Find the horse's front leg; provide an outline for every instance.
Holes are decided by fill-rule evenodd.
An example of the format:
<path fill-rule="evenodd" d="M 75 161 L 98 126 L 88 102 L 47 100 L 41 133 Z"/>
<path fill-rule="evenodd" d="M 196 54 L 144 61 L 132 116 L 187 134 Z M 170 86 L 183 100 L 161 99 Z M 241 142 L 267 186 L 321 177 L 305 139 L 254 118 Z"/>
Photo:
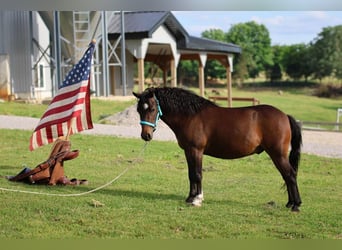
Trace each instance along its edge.
<path fill-rule="evenodd" d="M 189 150 L 185 150 L 186 160 L 187 158 L 188 170 L 188 175 L 190 184 L 190 188 L 189 195 L 186 200 L 187 203 L 196 206 L 201 206 L 204 199 L 203 195 L 202 186 L 202 160 L 203 154 L 202 150 L 194 149 L 193 148 Z"/>

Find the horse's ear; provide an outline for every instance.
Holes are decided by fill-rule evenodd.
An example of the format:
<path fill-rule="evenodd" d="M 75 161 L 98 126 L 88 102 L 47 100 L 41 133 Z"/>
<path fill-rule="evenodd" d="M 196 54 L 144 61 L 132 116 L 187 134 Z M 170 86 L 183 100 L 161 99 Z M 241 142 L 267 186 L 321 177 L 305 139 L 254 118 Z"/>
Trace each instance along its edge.
<path fill-rule="evenodd" d="M 141 94 L 140 94 L 133 92 L 132 92 L 135 97 L 139 99 L 141 98 Z"/>
<path fill-rule="evenodd" d="M 153 97 L 155 92 L 155 88 L 152 87 L 147 89 L 147 93 L 146 97 L 148 98 L 152 98 Z"/>

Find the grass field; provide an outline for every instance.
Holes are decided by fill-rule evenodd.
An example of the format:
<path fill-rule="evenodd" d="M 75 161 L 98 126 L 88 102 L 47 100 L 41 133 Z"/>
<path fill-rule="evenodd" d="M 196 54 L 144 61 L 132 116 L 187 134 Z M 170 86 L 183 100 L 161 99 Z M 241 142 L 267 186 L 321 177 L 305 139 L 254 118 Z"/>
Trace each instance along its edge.
<path fill-rule="evenodd" d="M 203 182 L 205 199 L 203 206 L 199 208 L 186 205 L 184 201 L 188 193 L 188 183 L 186 162 L 183 153 L 176 143 L 151 141 L 143 151 L 144 143 L 141 139 L 128 139 L 106 136 L 90 136 L 79 134 L 71 136 L 72 149 L 80 149 L 80 155 L 77 159 L 65 162 L 66 175 L 70 178 L 89 179 L 89 186 L 37 186 L 10 182 L 0 177 L 0 187 L 4 188 L 49 194 L 57 194 L 62 196 L 53 196 L 4 191 L 0 191 L 0 239 L 342 239 L 342 181 L 342 160 L 319 157 L 303 154 L 299 170 L 298 182 L 303 202 L 300 213 L 293 213 L 285 207 L 287 196 L 281 177 L 265 153 L 237 160 L 226 161 L 209 157 L 204 157 L 204 178 Z M 276 106 L 300 120 L 319 121 L 335 121 L 337 108 L 342 106 L 342 101 L 303 95 L 302 91 L 270 89 L 264 91 L 234 89 L 234 96 L 255 97 L 266 103 Z M 44 146 L 33 152 L 27 151 L 31 131 L 23 131 L 2 129 L 0 148 L 0 176 L 15 175 L 25 166 L 32 167 L 47 159 L 51 146 Z M 125 102 L 92 99 L 92 114 L 94 122 L 99 122 L 102 118 L 120 111 L 133 104 L 135 101 Z M 0 103 L 0 114 L 41 117 L 47 106 L 10 102 L 12 103 Z M 125 174 L 113 183 L 91 194 L 69 197 L 62 195 L 86 192 L 109 182 L 126 170 Z M 233 105 L 246 105 L 250 103 L 237 103 Z"/>
<path fill-rule="evenodd" d="M 255 88 L 247 88 L 245 89 L 233 88 L 233 97 L 253 97 L 259 99 L 261 104 L 267 104 L 272 105 L 280 109 L 286 113 L 293 115 L 297 120 L 306 121 L 336 122 L 336 116 L 337 108 L 342 108 L 342 99 L 337 99 L 321 98 L 314 96 L 311 94 L 313 90 L 308 88 L 267 88 L 263 89 Z M 233 102 L 233 107 L 251 105 L 251 102 L 244 102 L 237 101 Z M 219 101 L 218 103 L 223 106 L 227 106 L 227 102 L 223 101 Z M 225 97 L 227 90 L 221 90 L 221 95 Z M 208 87 L 207 92 L 207 96 L 213 95 Z"/>
<path fill-rule="evenodd" d="M 10 182 L 3 178 L 0 179 L 0 187 L 5 188 L 54 194 L 78 194 L 98 187 L 110 181 L 128 168 L 128 172 L 112 184 L 96 192 L 82 196 L 70 197 L 63 197 L 0 191 L 0 239 L 150 239 L 341 239 L 342 195 L 341 170 L 342 160 L 303 155 L 299 171 L 298 181 L 303 203 L 300 213 L 293 213 L 285 207 L 288 196 L 282 187 L 283 181 L 266 154 L 256 155 L 238 160 L 227 161 L 209 157 L 204 157 L 204 188 L 205 200 L 202 208 L 188 206 L 183 202 L 188 192 L 187 170 L 184 155 L 176 143 L 151 141 L 143 151 L 144 142 L 137 139 L 127 139 L 105 136 L 88 136 L 79 134 L 72 137 L 72 149 L 80 149 L 80 156 L 76 159 L 65 162 L 66 175 L 70 178 L 75 177 L 89 180 L 89 186 L 37 186 Z M 0 147 L 0 175 L 13 175 L 19 172 L 24 165 L 32 167 L 46 159 L 50 149 L 49 145 L 32 152 L 27 151 L 28 138 L 32 135 L 29 131 L 1 130 L 2 140 Z"/>

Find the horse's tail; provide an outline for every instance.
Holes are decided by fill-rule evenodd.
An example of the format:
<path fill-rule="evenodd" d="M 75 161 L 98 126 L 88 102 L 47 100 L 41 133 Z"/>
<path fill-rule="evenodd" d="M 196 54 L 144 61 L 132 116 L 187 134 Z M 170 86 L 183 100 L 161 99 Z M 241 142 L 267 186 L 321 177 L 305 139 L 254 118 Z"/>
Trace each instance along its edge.
<path fill-rule="evenodd" d="M 300 158 L 302 142 L 302 138 L 301 127 L 297 122 L 292 116 L 288 115 L 289 123 L 290 121 L 291 133 L 291 150 L 289 156 L 289 160 L 292 167 L 296 174 L 297 174 Z"/>

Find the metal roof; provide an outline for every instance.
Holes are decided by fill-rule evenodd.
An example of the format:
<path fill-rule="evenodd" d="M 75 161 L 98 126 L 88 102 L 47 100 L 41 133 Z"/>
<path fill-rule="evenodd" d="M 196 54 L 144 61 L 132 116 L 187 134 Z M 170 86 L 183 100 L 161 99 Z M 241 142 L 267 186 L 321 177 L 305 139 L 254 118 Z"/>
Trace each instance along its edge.
<path fill-rule="evenodd" d="M 159 26 L 160 22 L 165 19 L 166 12 L 125 12 L 124 19 L 125 17 L 125 36 L 128 37 L 132 34 L 135 34 L 136 37 L 143 38 L 151 37 L 151 33 L 155 30 L 157 26 Z M 108 28 L 108 34 L 120 34 L 121 30 L 120 31 L 121 25 L 121 13 L 115 13 L 109 23 Z"/>
<path fill-rule="evenodd" d="M 238 45 L 231 43 L 227 43 L 205 38 L 200 38 L 192 36 L 190 36 L 187 43 L 186 43 L 184 48 L 180 48 L 186 50 L 188 49 L 193 50 L 205 51 L 216 52 L 224 52 L 237 53 L 237 54 L 241 53 L 241 49 Z"/>
<path fill-rule="evenodd" d="M 210 39 L 196 37 L 190 36 L 187 32 L 170 11 L 141 11 L 137 12 L 125 12 L 124 18 L 125 28 L 125 39 L 139 39 L 150 38 L 155 30 L 161 25 L 163 25 L 173 34 L 177 41 L 177 48 L 181 50 L 191 50 L 227 53 L 233 53 L 237 54 L 241 53 L 241 48 L 237 45 L 230 43 L 226 43 Z M 116 39 L 121 33 L 121 18 L 120 13 L 115 13 L 109 22 L 108 29 L 108 35 L 109 39 Z"/>

